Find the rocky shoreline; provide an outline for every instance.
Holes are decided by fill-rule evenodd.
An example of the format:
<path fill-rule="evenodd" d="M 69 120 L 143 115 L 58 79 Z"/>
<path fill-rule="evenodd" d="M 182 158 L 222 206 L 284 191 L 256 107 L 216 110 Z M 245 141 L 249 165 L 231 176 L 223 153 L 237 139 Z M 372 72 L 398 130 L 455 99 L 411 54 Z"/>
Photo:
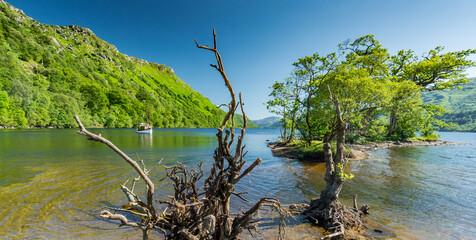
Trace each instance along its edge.
<path fill-rule="evenodd" d="M 351 150 L 351 154 L 348 157 L 349 160 L 354 161 L 363 160 L 367 159 L 369 155 L 368 151 L 373 149 L 382 148 L 410 147 L 411 146 L 439 146 L 454 145 L 463 144 L 465 143 L 451 142 L 439 140 L 433 140 L 431 141 L 395 141 L 379 142 L 363 144 L 346 144 L 346 147 Z M 294 159 L 299 159 L 298 157 L 299 153 L 294 149 L 283 144 L 279 142 L 272 142 L 267 145 L 271 150 L 274 156 L 279 157 L 284 157 Z"/>

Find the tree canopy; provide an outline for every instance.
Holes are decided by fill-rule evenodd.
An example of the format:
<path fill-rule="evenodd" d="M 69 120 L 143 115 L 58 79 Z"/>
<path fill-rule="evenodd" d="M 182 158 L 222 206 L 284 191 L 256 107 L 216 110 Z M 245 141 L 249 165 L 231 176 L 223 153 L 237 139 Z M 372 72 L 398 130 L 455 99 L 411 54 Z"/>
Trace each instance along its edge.
<path fill-rule="evenodd" d="M 367 35 L 352 41 L 346 41 L 338 45 L 337 51 L 323 56 L 318 53 L 301 58 L 293 64 L 294 70 L 284 81 L 277 81 L 271 88 L 271 100 L 267 102 L 268 109 L 282 116 L 283 140 L 290 141 L 293 137 L 292 132 L 297 129 L 301 138 L 309 145 L 314 140 L 322 140 L 327 133 L 333 134 L 336 126 L 335 117 L 335 105 L 330 97 L 332 95 L 340 100 L 341 116 L 347 125 L 348 141 L 376 141 L 388 139 L 407 139 L 415 136 L 418 131 L 425 137 L 436 138 L 432 131 L 437 126 L 447 126 L 448 124 L 436 118 L 445 112 L 443 107 L 421 102 L 421 91 L 435 91 L 458 87 L 468 81 L 464 71 L 476 64 L 467 58 L 476 52 L 472 49 L 445 53 L 443 47 L 437 47 L 418 57 L 410 50 L 402 50 L 392 56 L 373 35 Z"/>

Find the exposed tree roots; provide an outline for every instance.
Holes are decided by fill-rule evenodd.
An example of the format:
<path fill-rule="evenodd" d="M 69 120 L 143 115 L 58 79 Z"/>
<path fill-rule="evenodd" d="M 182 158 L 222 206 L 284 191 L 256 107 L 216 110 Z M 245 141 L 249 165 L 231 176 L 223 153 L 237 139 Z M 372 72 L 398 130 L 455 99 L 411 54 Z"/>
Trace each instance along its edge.
<path fill-rule="evenodd" d="M 367 205 L 363 205 L 361 209 L 357 208 L 356 199 L 354 202 L 354 207 L 346 207 L 336 200 L 328 203 L 324 200 L 316 199 L 311 201 L 310 207 L 302 212 L 310 222 L 322 227 L 331 233 L 321 239 L 333 238 L 339 236 L 344 237 L 346 229 L 360 230 L 363 226 L 362 217 L 363 214 L 368 214 L 369 209 Z"/>

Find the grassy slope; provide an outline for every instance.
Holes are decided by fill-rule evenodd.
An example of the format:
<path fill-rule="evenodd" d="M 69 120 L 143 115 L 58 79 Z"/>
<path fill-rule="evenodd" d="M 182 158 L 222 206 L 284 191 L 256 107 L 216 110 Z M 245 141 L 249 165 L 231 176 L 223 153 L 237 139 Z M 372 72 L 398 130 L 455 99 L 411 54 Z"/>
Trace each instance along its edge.
<path fill-rule="evenodd" d="M 218 109 L 208 100 L 176 76 L 171 68 L 161 64 L 152 63 L 122 54 L 112 45 L 100 39 L 91 30 L 77 26 L 58 26 L 42 24 L 27 16 L 23 12 L 0 0 L 0 125 L 25 127 L 30 126 L 74 126 L 73 114 L 79 114 L 87 126 L 130 127 L 142 121 L 144 112 L 149 112 L 154 126 L 159 127 L 217 127 L 225 113 Z M 237 116 L 237 122 L 242 123 L 241 117 Z M 253 123 L 249 122 L 249 127 L 257 127 Z"/>
<path fill-rule="evenodd" d="M 468 83 L 461 85 L 462 89 L 451 89 L 440 91 L 426 92 L 422 95 L 425 103 L 431 103 L 444 106 L 445 110 L 449 110 L 450 112 L 442 117 L 443 120 L 457 124 L 457 126 L 451 127 L 443 130 L 464 131 L 476 131 L 476 78 L 472 78 Z"/>

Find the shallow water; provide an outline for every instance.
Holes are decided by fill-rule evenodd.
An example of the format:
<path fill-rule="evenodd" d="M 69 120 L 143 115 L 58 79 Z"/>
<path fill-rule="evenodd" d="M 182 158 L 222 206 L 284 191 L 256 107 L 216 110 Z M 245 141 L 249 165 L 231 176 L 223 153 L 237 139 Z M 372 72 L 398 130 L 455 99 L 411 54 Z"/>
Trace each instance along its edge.
<path fill-rule="evenodd" d="M 370 217 L 398 231 L 420 239 L 476 239 L 476 133 L 450 133 L 444 132 L 439 134 L 443 140 L 467 143 L 461 145 L 405 147 L 401 148 L 379 149 L 372 151 L 369 160 L 351 163 L 352 171 L 357 177 L 347 185 L 349 189 L 359 195 L 359 200 L 372 206 L 372 213 Z"/>
<path fill-rule="evenodd" d="M 125 203 L 125 198 L 119 188 L 120 184 L 136 176 L 131 168 L 112 151 L 100 143 L 88 141 L 82 136 L 75 134 L 75 130 L 0 130 L 0 238 L 69 239 L 140 239 L 140 232 L 118 227 L 118 223 L 101 220 L 97 215 L 105 206 L 119 206 Z M 414 147 L 373 150 L 369 160 L 350 163 L 350 169 L 357 176 L 345 185 L 341 197 L 344 202 L 350 204 L 353 194 L 358 194 L 359 203 L 371 205 L 370 219 L 378 221 L 394 230 L 419 239 L 476 239 L 476 197 L 476 133 L 441 133 L 443 140 L 466 142 L 470 144 L 448 146 Z M 251 174 L 240 182 L 237 191 L 249 191 L 247 198 L 253 202 L 264 196 L 279 198 L 282 203 L 308 202 L 310 198 L 315 198 L 323 187 L 324 165 L 274 157 L 266 146 L 268 140 L 277 140 L 279 130 L 259 129 L 248 129 L 246 137 L 248 165 L 260 156 L 264 161 Z M 202 160 L 206 172 L 209 168 L 215 146 L 215 129 L 155 129 L 154 135 L 138 135 L 131 129 L 96 129 L 90 131 L 99 132 L 132 157 L 143 159 L 149 167 L 163 159 L 161 164 L 172 165 L 179 161 L 193 168 Z M 165 181 L 157 183 L 156 196 L 163 197 L 171 192 L 171 186 Z M 250 206 L 238 199 L 232 199 L 232 210 L 246 209 Z M 163 169 L 158 167 L 153 170 L 153 180 L 165 175 Z"/>

